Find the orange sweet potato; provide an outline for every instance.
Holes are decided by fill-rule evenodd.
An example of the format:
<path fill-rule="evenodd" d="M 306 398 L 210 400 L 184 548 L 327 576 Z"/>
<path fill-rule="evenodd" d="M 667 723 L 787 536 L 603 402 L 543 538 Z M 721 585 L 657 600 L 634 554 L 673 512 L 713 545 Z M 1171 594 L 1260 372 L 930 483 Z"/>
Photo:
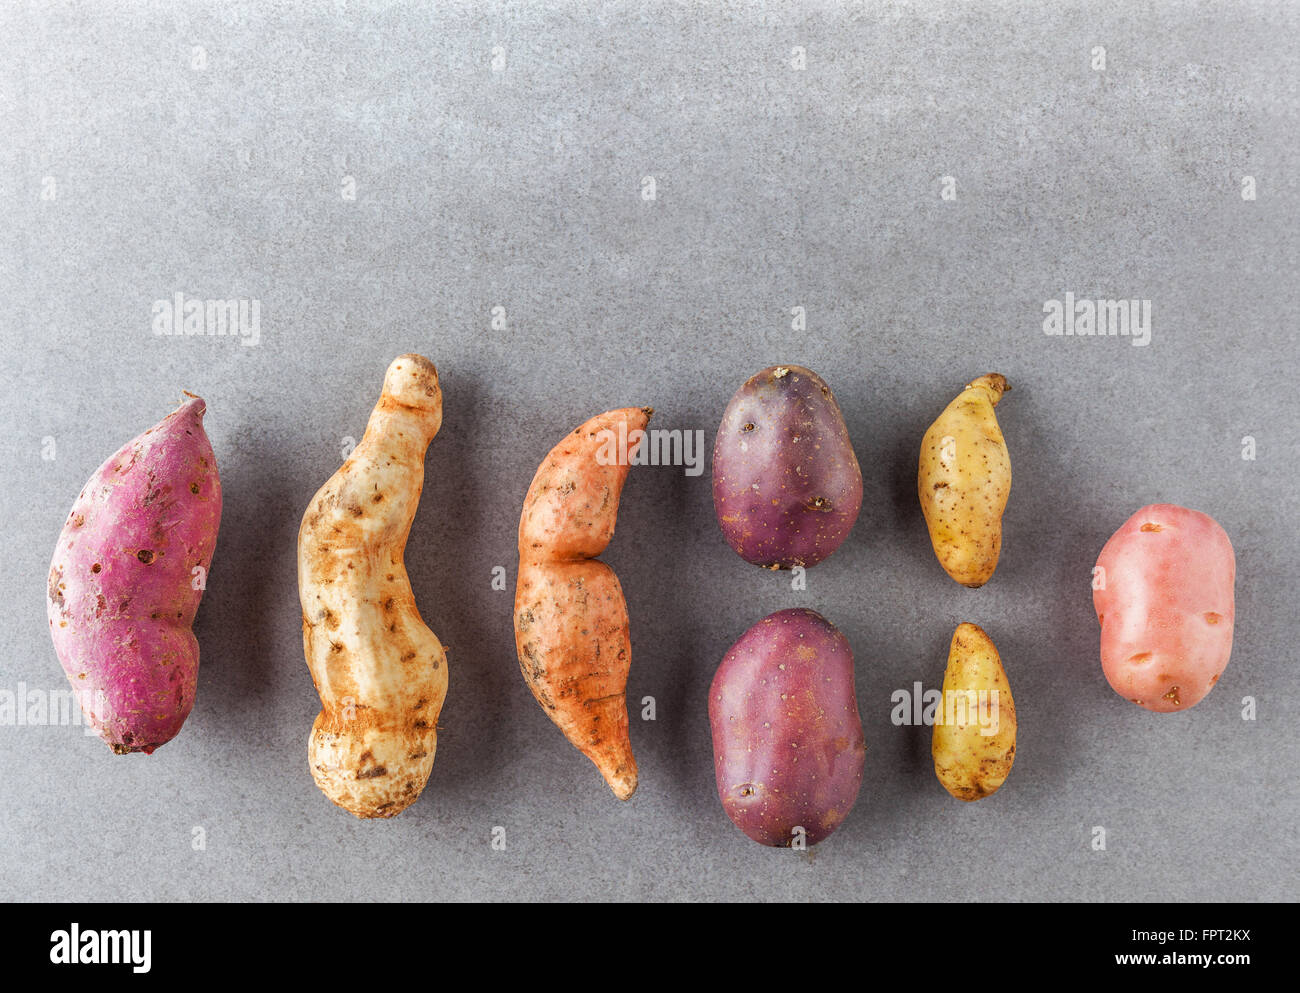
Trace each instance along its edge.
<path fill-rule="evenodd" d="M 614 571 L 596 559 L 613 536 L 621 491 L 633 456 L 643 437 L 652 408 L 624 408 L 597 415 L 571 433 L 548 454 L 535 475 L 524 502 L 518 537 L 520 561 L 515 602 L 516 645 L 523 677 L 541 706 L 574 746 L 593 761 L 616 796 L 626 801 L 637 787 L 637 767 L 631 749 L 625 692 L 631 657 L 628 614 L 622 590 Z M 625 438 L 626 445 L 610 443 Z"/>

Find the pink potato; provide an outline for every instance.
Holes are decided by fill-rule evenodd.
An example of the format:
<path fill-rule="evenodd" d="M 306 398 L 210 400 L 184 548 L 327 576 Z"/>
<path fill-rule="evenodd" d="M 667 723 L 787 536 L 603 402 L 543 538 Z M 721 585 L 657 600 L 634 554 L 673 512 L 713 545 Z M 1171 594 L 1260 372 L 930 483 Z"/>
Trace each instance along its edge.
<path fill-rule="evenodd" d="M 199 658 L 198 645 L 191 629 L 210 567 L 221 515 L 222 493 L 213 451 L 202 425 L 205 403 L 195 396 L 151 429 L 124 445 L 92 475 L 75 503 L 59 537 L 49 574 L 47 610 L 56 652 L 89 722 L 115 753 L 151 752 L 177 735 L 194 703 Z"/>
<path fill-rule="evenodd" d="M 1191 709 L 1217 683 L 1229 660 L 1233 639 L 1235 562 L 1232 544 L 1221 526 L 1208 515 L 1174 505 L 1158 504 L 1141 508 L 1112 536 L 1101 551 L 1094 576 L 1094 604 L 1101 627 L 1101 658 L 1104 672 L 1114 691 L 1134 703 L 1158 713 Z"/>

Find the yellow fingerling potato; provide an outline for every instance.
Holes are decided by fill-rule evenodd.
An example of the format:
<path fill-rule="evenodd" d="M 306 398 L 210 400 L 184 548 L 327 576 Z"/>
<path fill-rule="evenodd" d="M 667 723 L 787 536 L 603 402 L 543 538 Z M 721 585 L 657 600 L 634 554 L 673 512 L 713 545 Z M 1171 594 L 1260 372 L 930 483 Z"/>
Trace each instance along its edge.
<path fill-rule="evenodd" d="M 946 572 L 959 583 L 973 589 L 984 585 L 995 572 L 1001 547 L 1001 519 L 1011 487 L 1010 457 L 994 411 L 1003 393 L 1011 389 L 1003 375 L 991 372 L 970 382 L 926 431 L 921 447 L 918 480 L 919 497 L 936 556 Z"/>
<path fill-rule="evenodd" d="M 937 779 L 952 796 L 964 801 L 974 801 L 996 792 L 1007 778 L 1015 758 L 1017 723 L 1015 705 L 997 649 L 986 633 L 975 624 L 960 623 L 953 636 L 943 683 L 942 699 L 935 713 L 932 742 L 932 755 Z"/>

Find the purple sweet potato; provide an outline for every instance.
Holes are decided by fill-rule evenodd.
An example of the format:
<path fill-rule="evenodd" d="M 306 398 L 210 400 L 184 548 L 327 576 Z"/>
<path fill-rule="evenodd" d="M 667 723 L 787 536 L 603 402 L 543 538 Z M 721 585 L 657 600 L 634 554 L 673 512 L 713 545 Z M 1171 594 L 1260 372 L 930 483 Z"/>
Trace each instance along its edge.
<path fill-rule="evenodd" d="M 814 566 L 831 554 L 849 536 L 862 504 L 862 477 L 843 416 L 827 384 L 813 371 L 797 366 L 774 366 L 755 375 L 740 387 L 726 408 L 716 439 L 712 465 L 714 507 L 727 543 L 746 561 L 771 569 Z"/>
<path fill-rule="evenodd" d="M 861 783 L 866 748 L 856 699 L 853 654 L 845 636 L 820 614 L 803 608 L 784 610 L 767 616 L 748 630 L 728 651 L 711 684 L 709 706 L 718 793 L 727 815 L 750 839 L 774 847 L 792 847 L 800 837 L 809 846 L 833 833 L 854 806 Z"/>
<path fill-rule="evenodd" d="M 93 474 L 75 503 L 58 540 L 49 575 L 47 609 L 55 648 L 88 721 L 116 753 L 151 752 L 177 735 L 194 703 L 199 657 L 198 645 L 191 628 L 207 580 L 220 522 L 222 494 L 213 450 L 202 426 L 205 403 L 195 396 L 151 429 L 124 445 Z"/>

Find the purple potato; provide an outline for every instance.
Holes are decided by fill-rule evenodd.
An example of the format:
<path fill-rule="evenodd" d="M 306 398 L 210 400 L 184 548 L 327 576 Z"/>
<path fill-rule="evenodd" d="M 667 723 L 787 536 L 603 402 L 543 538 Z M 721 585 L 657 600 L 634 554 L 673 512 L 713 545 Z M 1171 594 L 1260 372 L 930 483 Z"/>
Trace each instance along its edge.
<path fill-rule="evenodd" d="M 718 522 L 728 543 L 746 561 L 771 569 L 814 566 L 835 551 L 850 533 L 862 504 L 862 477 L 842 413 L 827 384 L 811 370 L 798 366 L 773 366 L 755 375 L 740 387 L 727 406 L 716 439 L 712 465 L 713 495 Z"/>
<path fill-rule="evenodd" d="M 856 699 L 853 655 L 846 637 L 816 611 L 796 607 L 771 614 L 754 625 L 731 647 L 715 674 L 710 690 L 709 709 L 718 793 L 727 815 L 750 839 L 773 847 L 792 847 L 796 827 L 804 828 L 806 845 L 816 844 L 835 831 L 854 805 L 861 783 L 866 748 Z"/>

